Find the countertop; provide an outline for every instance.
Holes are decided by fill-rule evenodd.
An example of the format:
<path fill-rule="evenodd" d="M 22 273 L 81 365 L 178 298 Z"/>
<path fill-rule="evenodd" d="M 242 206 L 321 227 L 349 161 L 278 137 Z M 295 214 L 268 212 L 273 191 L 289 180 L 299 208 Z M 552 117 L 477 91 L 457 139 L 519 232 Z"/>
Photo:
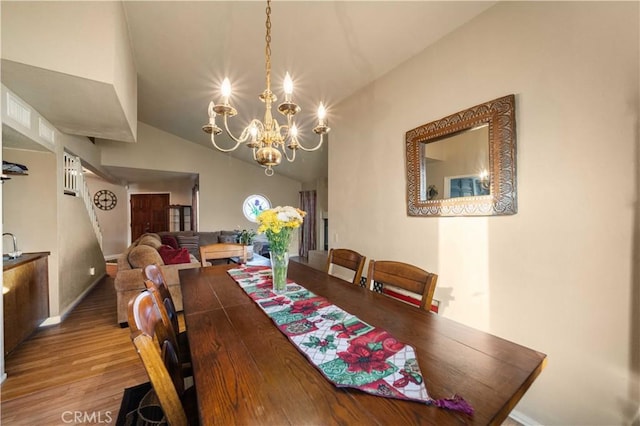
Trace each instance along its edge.
<path fill-rule="evenodd" d="M 3 272 L 35 260 L 39 258 L 49 256 L 51 252 L 36 252 L 32 253 L 24 253 L 19 257 L 15 259 L 3 260 Z"/>

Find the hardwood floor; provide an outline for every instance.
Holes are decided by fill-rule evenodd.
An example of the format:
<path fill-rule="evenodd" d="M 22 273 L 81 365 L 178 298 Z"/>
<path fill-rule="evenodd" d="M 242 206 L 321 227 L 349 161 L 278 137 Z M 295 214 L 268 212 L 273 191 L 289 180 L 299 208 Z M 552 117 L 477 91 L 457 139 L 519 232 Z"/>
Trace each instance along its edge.
<path fill-rule="evenodd" d="M 106 276 L 69 315 L 62 324 L 39 330 L 5 358 L 5 366 L 8 376 L 1 388 L 1 424 L 13 425 L 114 424 L 117 417 L 124 389 L 149 380 L 129 337 L 129 329 L 119 327 L 116 321 L 116 298 L 112 278 Z"/>

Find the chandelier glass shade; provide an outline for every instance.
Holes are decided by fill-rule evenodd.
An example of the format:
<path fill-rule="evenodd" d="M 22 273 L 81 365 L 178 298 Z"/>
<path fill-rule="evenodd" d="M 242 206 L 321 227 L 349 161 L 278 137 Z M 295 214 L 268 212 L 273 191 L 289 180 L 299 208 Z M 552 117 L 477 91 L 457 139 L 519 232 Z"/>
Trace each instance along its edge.
<path fill-rule="evenodd" d="M 311 148 L 304 147 L 300 142 L 294 116 L 302 109 L 292 100 L 293 94 L 293 81 L 287 72 L 284 81 L 284 102 L 278 105 L 278 110 L 285 118 L 286 122 L 280 125 L 272 114 L 272 106 L 278 99 L 271 90 L 271 5 L 271 0 L 267 0 L 266 14 L 265 59 L 266 81 L 266 89 L 259 95 L 259 99 L 265 104 L 265 111 L 263 121 L 255 118 L 244 128 L 238 137 L 234 136 L 228 126 L 228 119 L 237 115 L 237 111 L 229 102 L 231 94 L 231 85 L 229 79 L 225 78 L 221 86 L 221 99 L 219 103 L 210 102 L 208 109 L 209 122 L 202 127 L 203 131 L 211 135 L 211 141 L 215 148 L 223 152 L 234 151 L 243 143 L 252 150 L 254 160 L 264 167 L 266 176 L 274 175 L 273 167 L 279 165 L 283 156 L 290 162 L 295 161 L 296 150 L 315 151 L 322 146 L 324 135 L 330 131 L 324 105 L 320 103 L 317 114 L 319 119 L 312 131 L 319 136 L 319 140 L 315 146 Z M 235 141 L 235 145 L 229 148 L 222 148 L 216 144 L 215 136 L 222 133 L 222 129 L 216 124 L 216 116 L 222 116 L 222 123 L 225 131 L 230 138 Z"/>

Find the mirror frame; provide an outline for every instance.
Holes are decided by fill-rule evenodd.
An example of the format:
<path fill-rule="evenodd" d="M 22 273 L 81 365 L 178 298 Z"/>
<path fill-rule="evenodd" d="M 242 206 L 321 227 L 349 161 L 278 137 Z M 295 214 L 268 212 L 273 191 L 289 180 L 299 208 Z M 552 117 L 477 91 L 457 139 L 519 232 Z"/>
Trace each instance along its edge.
<path fill-rule="evenodd" d="M 439 120 L 428 123 L 406 132 L 407 214 L 411 216 L 484 216 L 511 215 L 517 213 L 516 158 L 516 139 L 515 96 L 511 94 L 473 107 L 448 116 Z M 490 195 L 427 200 L 425 145 L 483 125 L 488 125 Z"/>

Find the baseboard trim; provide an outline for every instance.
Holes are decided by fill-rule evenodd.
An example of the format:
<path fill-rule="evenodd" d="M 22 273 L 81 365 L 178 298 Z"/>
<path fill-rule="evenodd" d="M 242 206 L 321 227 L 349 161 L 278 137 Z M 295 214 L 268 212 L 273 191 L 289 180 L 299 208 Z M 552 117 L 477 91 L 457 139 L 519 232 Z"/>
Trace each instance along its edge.
<path fill-rule="evenodd" d="M 513 410 L 509 415 L 509 417 L 525 426 L 539 426 L 542 424 L 541 423 L 526 415 L 522 413 L 515 410 Z"/>
<path fill-rule="evenodd" d="M 69 305 L 66 308 L 60 315 L 54 316 L 49 317 L 42 322 L 38 327 L 46 327 L 60 324 L 66 317 L 84 298 L 107 274 L 102 274 L 104 275 L 99 276 Z"/>
<path fill-rule="evenodd" d="M 52 316 L 54 317 L 49 317 L 42 322 L 39 326 L 40 327 L 46 327 L 59 324 L 62 322 L 61 316 Z"/>

